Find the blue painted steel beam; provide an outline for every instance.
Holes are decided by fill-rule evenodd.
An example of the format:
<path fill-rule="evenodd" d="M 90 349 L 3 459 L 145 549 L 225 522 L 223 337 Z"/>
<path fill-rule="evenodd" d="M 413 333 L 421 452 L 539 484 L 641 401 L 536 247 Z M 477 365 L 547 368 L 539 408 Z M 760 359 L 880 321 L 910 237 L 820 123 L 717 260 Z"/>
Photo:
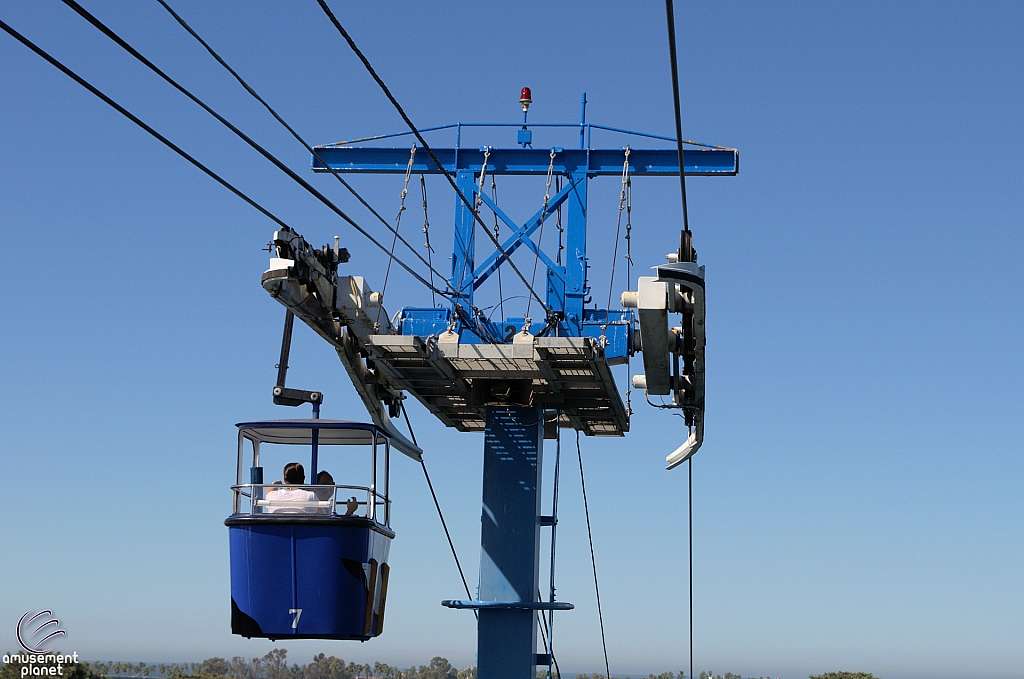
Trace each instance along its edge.
<path fill-rule="evenodd" d="M 456 210 L 454 242 L 452 261 L 452 275 L 450 282 L 452 288 L 463 296 L 452 301 L 462 307 L 464 317 L 472 317 L 473 293 L 475 289 L 471 281 L 474 269 L 475 237 L 476 232 L 473 214 L 462 201 L 456 201 Z M 474 201 L 476 188 L 473 173 L 466 170 L 457 173 L 456 180 L 459 190 L 469 201 Z"/>
<path fill-rule="evenodd" d="M 583 327 L 584 308 L 589 290 L 587 283 L 587 191 L 589 182 L 585 180 L 586 174 L 581 171 L 571 177 L 575 187 L 570 196 L 567 212 L 565 249 L 562 262 L 565 267 L 568 283 L 563 287 L 557 285 L 558 281 L 548 279 L 549 289 L 549 302 L 557 300 L 562 306 L 570 336 L 581 336 Z"/>
<path fill-rule="evenodd" d="M 606 131 L 644 138 L 660 140 L 676 144 L 676 137 L 648 133 L 616 127 L 595 124 L 585 123 L 585 113 L 586 101 L 585 96 L 581 102 L 581 123 L 541 123 L 533 122 L 529 123 L 529 128 L 578 128 L 580 133 L 580 148 L 585 148 L 585 139 L 590 137 L 592 130 Z M 420 133 L 452 129 L 456 131 L 457 139 L 460 135 L 462 128 L 499 128 L 521 127 L 522 123 L 461 122 L 423 128 L 418 128 Z M 324 147 L 336 147 L 385 139 L 392 139 L 400 137 L 411 137 L 414 132 L 408 130 L 400 132 L 376 135 L 342 141 Z M 727 148 L 719 146 L 689 141 L 683 141 L 687 144 L 721 150 Z"/>
<path fill-rule="evenodd" d="M 344 147 L 317 147 L 317 153 L 330 168 L 339 172 L 401 174 L 407 171 L 410 148 Z M 588 176 L 621 176 L 625 149 L 556 149 L 553 172 L 565 175 L 584 173 Z M 546 174 L 549 165 L 551 148 L 519 148 L 505 149 L 491 148 L 487 171 L 491 175 L 523 175 Z M 684 154 L 685 174 L 699 176 L 732 176 L 738 173 L 738 151 L 731 149 L 685 149 Z M 639 176 L 679 176 L 678 159 L 676 149 L 630 149 L 630 173 Z M 448 173 L 467 171 L 480 173 L 483 162 L 483 152 L 479 149 L 457 148 L 431 148 Z M 412 172 L 426 174 L 441 174 L 425 150 L 417 150 Z M 331 172 L 314 156 L 312 168 L 317 172 Z"/>
<path fill-rule="evenodd" d="M 477 603 L 481 603 L 478 621 L 478 679 L 536 679 L 536 626 L 534 610 L 509 609 L 509 602 L 536 602 L 539 582 L 541 483 L 543 439 L 543 410 L 538 407 L 487 407 L 484 449 L 480 575 Z"/>
<path fill-rule="evenodd" d="M 633 345 L 633 324 L 635 320 L 631 310 L 611 309 L 585 309 L 582 316 L 582 323 L 576 322 L 572 327 L 567 320 L 558 324 L 557 332 L 549 330 L 549 335 L 572 336 L 605 337 L 605 356 L 612 365 L 624 363 L 627 356 L 634 354 L 636 349 Z M 424 340 L 431 336 L 435 337 L 446 331 L 452 317 L 451 309 L 423 308 L 406 307 L 402 310 L 398 324 L 400 334 L 417 336 Z M 491 322 L 484 319 L 473 319 L 478 326 L 482 326 L 490 336 L 507 343 L 512 341 L 512 336 L 523 328 L 526 320 L 519 315 Z M 470 326 L 459 341 L 466 344 L 480 344 L 486 341 L 480 332 L 475 332 Z M 545 329 L 546 319 L 532 319 L 528 331 L 535 336 Z"/>
<path fill-rule="evenodd" d="M 564 282 L 564 268 L 556 265 L 529 239 L 532 233 L 540 227 L 542 223 L 554 213 L 569 196 L 575 185 L 571 183 L 565 186 L 549 203 L 546 214 L 539 210 L 522 226 L 516 225 L 489 196 L 481 195 L 483 202 L 514 232 L 502 245 L 501 250 L 496 249 L 474 273 L 474 289 L 479 288 L 520 245 L 525 245 L 543 259 L 548 269 L 553 271 Z"/>

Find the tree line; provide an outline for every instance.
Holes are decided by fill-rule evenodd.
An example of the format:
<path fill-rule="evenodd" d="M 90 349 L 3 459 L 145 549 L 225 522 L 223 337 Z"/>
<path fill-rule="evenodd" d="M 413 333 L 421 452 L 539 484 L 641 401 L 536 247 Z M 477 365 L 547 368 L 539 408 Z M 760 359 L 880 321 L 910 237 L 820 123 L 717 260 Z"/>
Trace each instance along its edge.
<path fill-rule="evenodd" d="M 116 661 L 100 661 L 63 664 L 63 679 L 151 678 L 158 679 L 476 679 L 475 666 L 460 670 L 453 667 L 446 658 L 434 657 L 429 664 L 402 668 L 379 662 L 371 664 L 349 663 L 342 659 L 320 653 L 308 664 L 287 664 L 287 649 L 273 649 L 261 658 L 235 657 L 229 660 L 216 657 L 193 663 L 167 663 L 153 664 Z M 20 662 L 12 662 L 0 667 L 0 679 L 22 679 Z"/>
<path fill-rule="evenodd" d="M 287 648 L 273 649 L 261 658 L 234 657 L 230 660 L 216 657 L 193 663 L 167 663 L 153 664 L 116 661 L 71 663 L 63 666 L 63 679 L 153 678 L 158 679 L 477 679 L 476 666 L 457 669 L 444 657 L 434 657 L 429 664 L 404 668 L 379 662 L 360 664 L 320 653 L 308 664 L 287 664 Z M 878 679 L 869 673 L 853 672 L 831 672 L 812 676 L 808 679 Z M 21 665 L 15 661 L 0 667 L 0 679 L 21 679 Z M 740 675 L 727 672 L 721 675 L 706 671 L 700 673 L 699 679 L 745 679 Z M 689 679 L 683 671 L 648 675 L 645 679 Z M 575 679 L 607 679 L 603 673 L 575 674 Z M 547 679 L 547 669 L 537 671 L 537 679 Z M 769 677 L 749 677 L 746 679 L 772 679 Z"/>

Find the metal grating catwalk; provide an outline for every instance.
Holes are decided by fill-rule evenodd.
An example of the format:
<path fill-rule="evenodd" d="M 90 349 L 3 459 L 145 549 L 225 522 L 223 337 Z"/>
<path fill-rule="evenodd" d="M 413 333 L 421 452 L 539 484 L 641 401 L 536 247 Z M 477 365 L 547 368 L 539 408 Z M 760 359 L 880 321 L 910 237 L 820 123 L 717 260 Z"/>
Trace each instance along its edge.
<path fill-rule="evenodd" d="M 513 344 L 463 344 L 456 341 L 444 341 L 444 334 L 435 341 L 407 335 L 370 335 L 365 347 L 374 363 L 398 388 L 408 391 L 445 424 L 461 431 L 485 431 L 485 407 L 489 405 L 541 406 L 559 410 L 559 426 L 572 427 L 589 435 L 621 437 L 629 428 L 627 415 L 599 341 L 590 337 L 539 337 L 517 335 Z"/>

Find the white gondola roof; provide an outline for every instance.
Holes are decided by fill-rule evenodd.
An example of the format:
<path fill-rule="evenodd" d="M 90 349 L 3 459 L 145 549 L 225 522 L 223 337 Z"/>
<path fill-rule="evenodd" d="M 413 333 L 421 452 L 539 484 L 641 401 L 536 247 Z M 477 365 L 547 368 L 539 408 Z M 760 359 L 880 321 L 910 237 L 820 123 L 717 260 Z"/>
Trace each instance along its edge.
<path fill-rule="evenodd" d="M 316 419 L 291 419 L 287 420 L 260 421 L 237 423 L 240 433 L 248 439 L 262 443 L 301 445 L 312 445 L 312 431 L 315 427 L 318 431 L 318 445 L 371 445 L 375 438 L 389 440 L 388 434 L 372 423 L 338 420 Z"/>

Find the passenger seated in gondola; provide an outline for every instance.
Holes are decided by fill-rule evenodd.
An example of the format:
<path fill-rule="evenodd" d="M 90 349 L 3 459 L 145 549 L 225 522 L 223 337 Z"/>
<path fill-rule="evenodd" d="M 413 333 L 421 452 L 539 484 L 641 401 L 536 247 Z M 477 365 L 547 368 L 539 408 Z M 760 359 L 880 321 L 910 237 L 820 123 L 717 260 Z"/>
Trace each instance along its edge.
<path fill-rule="evenodd" d="M 334 478 L 326 471 L 321 471 L 317 477 L 317 485 L 326 486 L 335 486 Z M 329 501 L 333 495 L 333 490 L 329 488 L 322 488 L 314 491 L 321 501 Z M 350 516 L 357 510 L 358 506 L 357 499 L 353 496 L 346 503 L 347 510 L 345 515 Z M 319 511 L 326 514 L 333 514 L 333 508 L 324 508 Z"/>
<path fill-rule="evenodd" d="M 279 488 L 274 488 L 267 493 L 267 501 L 272 503 L 267 512 L 274 513 L 301 513 L 305 512 L 312 513 L 317 511 L 315 507 L 287 506 L 274 506 L 274 502 L 313 502 L 317 500 L 317 496 L 312 491 L 296 488 L 290 488 L 283 486 Z M 304 467 L 299 463 L 293 462 L 285 465 L 283 472 L 284 484 L 303 484 L 305 480 Z"/>

